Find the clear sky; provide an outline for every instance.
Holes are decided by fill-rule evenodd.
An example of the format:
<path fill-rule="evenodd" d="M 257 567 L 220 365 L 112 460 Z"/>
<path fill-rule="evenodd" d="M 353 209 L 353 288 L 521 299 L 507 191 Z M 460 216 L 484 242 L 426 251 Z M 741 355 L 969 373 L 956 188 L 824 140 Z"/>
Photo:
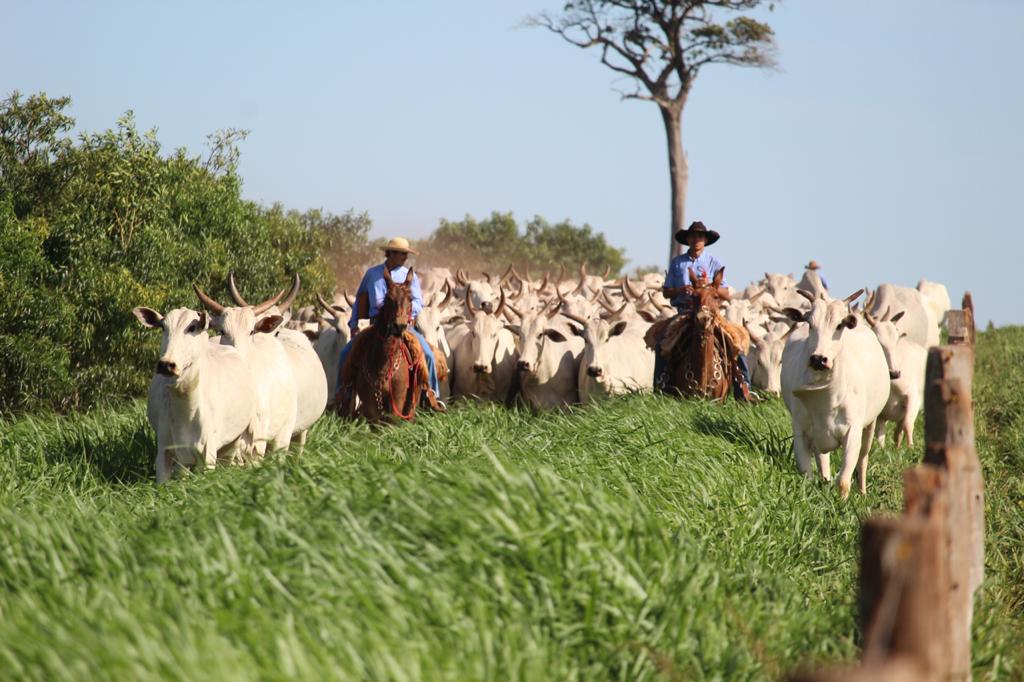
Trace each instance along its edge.
<path fill-rule="evenodd" d="M 598 54 L 574 48 L 544 30 L 518 28 L 527 14 L 560 8 L 556 0 L 395 0 L 391 2 L 61 2 L 34 0 L 6 3 L 0 54 L 0 90 L 72 96 L 71 112 L 82 130 L 102 130 L 131 108 L 141 128 L 158 127 L 161 144 L 203 152 L 206 134 L 229 126 L 252 130 L 242 147 L 241 169 L 246 197 L 296 208 L 369 211 L 378 235 L 425 236 L 443 218 L 482 217 L 496 210 L 590 224 L 627 251 L 631 266 L 666 263 L 669 193 L 664 131 L 653 103 L 619 101 L 614 74 L 598 63 Z M 1024 246 L 1024 132 L 1024 0 L 786 0 L 767 16 L 777 33 L 780 70 L 769 73 L 716 65 L 701 72 L 684 115 L 684 135 L 691 168 L 687 220 L 700 219 L 724 236 L 713 249 L 726 264 L 729 282 L 740 286 L 764 272 L 796 272 L 814 257 L 838 295 L 885 281 L 913 286 L 921 276 L 946 283 L 956 306 L 965 288 L 975 295 L 979 322 L 1024 323 L 1018 256 Z"/>

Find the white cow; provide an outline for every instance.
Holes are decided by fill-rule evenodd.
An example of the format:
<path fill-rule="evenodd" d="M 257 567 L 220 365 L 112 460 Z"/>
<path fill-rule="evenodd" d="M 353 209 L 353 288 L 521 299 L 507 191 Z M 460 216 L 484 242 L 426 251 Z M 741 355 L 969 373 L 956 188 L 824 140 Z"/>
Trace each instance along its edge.
<path fill-rule="evenodd" d="M 519 373 L 520 392 L 527 404 L 534 410 L 540 410 L 564 407 L 578 402 L 578 369 L 584 343 L 581 338 L 570 332 L 569 327 L 556 317 L 559 305 L 555 303 L 550 309 L 539 313 L 521 312 L 508 304 L 508 308 L 520 318 L 520 325 L 505 325 L 507 329 L 518 337 L 519 356 L 516 367 Z"/>
<path fill-rule="evenodd" d="M 328 382 L 319 357 L 308 337 L 308 330 L 279 327 L 273 336 L 280 342 L 290 365 L 295 389 L 296 403 L 292 439 L 298 443 L 300 454 L 304 447 L 310 427 L 322 416 L 328 401 Z M 257 317 L 257 324 L 262 323 L 262 318 L 279 315 L 287 319 L 290 307 L 298 294 L 301 284 L 300 276 L 296 273 L 290 290 L 283 300 L 266 308 Z M 229 275 L 229 292 L 236 304 L 243 307 L 248 305 L 239 292 L 232 271 Z"/>
<path fill-rule="evenodd" d="M 900 311 L 905 313 L 897 327 L 908 334 L 908 338 L 926 348 L 938 345 L 940 339 L 939 334 L 938 320 L 934 319 L 921 292 L 915 289 L 887 284 L 882 284 L 870 295 L 864 310 L 879 318 Z"/>
<path fill-rule="evenodd" d="M 207 468 L 213 468 L 219 459 L 232 462 L 246 445 L 246 438 L 255 407 L 253 386 L 248 367 L 236 349 L 211 343 L 207 334 L 210 319 L 206 313 L 181 308 L 170 311 L 165 317 L 151 308 L 137 307 L 132 311 L 144 327 L 162 330 L 160 357 L 149 390 L 147 414 L 157 438 L 155 469 L 157 483 L 165 483 L 177 468 L 201 463 Z"/>
<path fill-rule="evenodd" d="M 592 318 L 587 319 L 562 311 L 563 315 L 580 326 L 571 326 L 572 332 L 584 338 L 585 346 L 579 365 L 578 382 L 580 402 L 586 404 L 595 398 L 640 391 L 645 392 L 653 389 L 654 353 L 644 342 L 643 333 L 651 325 L 641 320 L 624 320 L 611 324 L 604 320 Z"/>
<path fill-rule="evenodd" d="M 783 353 L 781 382 L 784 401 L 791 415 L 794 438 L 793 447 L 800 470 L 811 476 L 812 455 L 816 456 L 820 475 L 827 480 L 831 477 L 829 458 L 832 451 L 843 446 L 844 457 L 838 483 L 842 499 L 848 498 L 854 468 L 858 469 L 861 493 L 866 493 L 866 474 L 874 427 L 889 395 L 889 375 L 884 354 L 875 336 L 848 307 L 848 303 L 863 292 L 859 292 L 842 301 L 819 297 L 814 300 L 810 312 L 787 307 L 786 312 L 794 322 L 803 323 L 790 336 Z"/>
<path fill-rule="evenodd" d="M 194 284 L 193 288 L 205 308 L 214 315 L 212 325 L 221 332 L 220 344 L 236 348 L 249 368 L 255 393 L 256 403 L 251 424 L 252 447 L 248 454 L 253 460 L 261 458 L 269 447 L 274 450 L 287 448 L 291 440 L 296 422 L 298 400 L 295 379 L 289 358 L 282 344 L 271 334 L 284 322 L 281 315 L 268 315 L 259 317 L 278 301 L 284 292 L 256 307 L 228 307 L 221 305 Z"/>
<path fill-rule="evenodd" d="M 788 328 L 781 330 L 773 329 L 767 332 L 762 327 L 747 325 L 747 329 L 751 339 L 751 347 L 747 356 L 751 377 L 751 382 L 756 386 L 774 394 L 781 393 L 782 356 L 786 343 Z"/>
<path fill-rule="evenodd" d="M 469 290 L 464 296 L 467 313 L 464 332 L 457 335 L 458 341 L 453 340 L 454 375 L 453 394 L 492 401 L 505 402 L 516 371 L 516 358 L 515 337 L 509 330 L 505 329 L 502 316 L 504 311 L 505 297 L 502 290 L 498 307 L 492 312 L 477 309 L 473 304 Z"/>
<path fill-rule="evenodd" d="M 889 398 L 876 426 L 875 435 L 879 445 L 884 445 L 886 422 L 896 422 L 894 441 L 898 447 L 905 435 L 908 447 L 913 447 L 913 430 L 916 419 L 922 407 L 927 359 L 927 350 L 907 337 L 906 333 L 899 330 L 896 325 L 903 315 L 902 311 L 890 318 L 876 319 L 867 312 L 865 316 L 879 341 L 885 355 L 891 379 Z"/>
<path fill-rule="evenodd" d="M 443 286 L 445 293 L 440 301 L 436 301 L 437 293 L 432 297 L 429 303 L 425 304 L 415 319 L 415 327 L 435 351 L 435 361 L 441 361 L 437 354 L 443 355 L 443 360 L 450 373 L 454 360 L 444 324 L 445 319 L 450 316 L 449 306 L 453 297 L 453 290 L 446 281 Z M 437 397 L 442 400 L 447 400 L 450 394 L 450 386 L 451 376 L 440 382 L 440 392 Z"/>
<path fill-rule="evenodd" d="M 918 283 L 916 288 L 921 293 L 934 321 L 940 326 L 946 326 L 946 315 L 951 308 L 951 303 L 949 294 L 945 285 L 935 282 L 931 282 L 925 279 L 921 279 Z"/>

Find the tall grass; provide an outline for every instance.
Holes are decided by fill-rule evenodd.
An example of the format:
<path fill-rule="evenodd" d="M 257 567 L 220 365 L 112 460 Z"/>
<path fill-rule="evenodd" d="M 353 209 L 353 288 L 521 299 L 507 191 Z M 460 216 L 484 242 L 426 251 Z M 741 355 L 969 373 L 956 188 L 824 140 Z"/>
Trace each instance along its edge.
<path fill-rule="evenodd" d="M 68 418 L 35 417 L 0 425 L 0 679 L 485 679 L 772 679 L 810 660 L 847 661 L 857 656 L 855 590 L 859 520 L 867 514 L 900 508 L 900 472 L 921 454 L 889 447 L 873 453 L 868 496 L 841 503 L 834 489 L 801 479 L 791 458 L 789 418 L 779 400 L 749 408 L 645 396 L 539 417 L 494 406 L 460 408 L 381 433 L 326 417 L 316 426 L 303 456 L 274 457 L 257 468 L 217 470 L 156 487 L 150 473 L 154 445 L 141 404 Z M 975 674 L 994 679 L 1024 675 L 1021 542 L 1024 537 L 1020 460 L 1024 419 L 1013 406 L 1024 390 L 1024 368 L 996 360 L 1024 353 L 1021 329 L 984 334 L 979 347 L 978 418 L 989 510 L 988 576 L 976 613 Z"/>

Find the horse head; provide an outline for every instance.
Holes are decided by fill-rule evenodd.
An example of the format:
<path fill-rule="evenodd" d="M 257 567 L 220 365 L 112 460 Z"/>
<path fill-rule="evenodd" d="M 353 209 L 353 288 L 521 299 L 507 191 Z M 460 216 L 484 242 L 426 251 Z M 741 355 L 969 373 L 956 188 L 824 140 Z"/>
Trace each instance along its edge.
<path fill-rule="evenodd" d="M 689 274 L 693 291 L 694 304 L 692 308 L 694 319 L 705 328 L 709 327 L 717 317 L 720 306 L 720 296 L 719 292 L 724 278 L 724 267 L 715 273 L 713 279 L 709 282 L 706 277 L 698 277 L 691 267 Z"/>
<path fill-rule="evenodd" d="M 385 266 L 384 271 L 384 278 L 388 288 L 384 301 L 378 313 L 375 324 L 382 330 L 385 335 L 401 336 L 412 321 L 412 295 L 411 286 L 415 271 L 410 267 L 403 283 L 395 283 L 389 271 Z"/>

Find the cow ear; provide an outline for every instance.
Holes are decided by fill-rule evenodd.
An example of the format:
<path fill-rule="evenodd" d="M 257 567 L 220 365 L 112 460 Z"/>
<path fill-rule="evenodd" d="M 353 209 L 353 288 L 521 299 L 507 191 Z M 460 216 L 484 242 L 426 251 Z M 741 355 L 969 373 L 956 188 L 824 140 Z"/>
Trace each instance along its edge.
<path fill-rule="evenodd" d="M 657 318 L 654 314 L 649 311 L 641 310 L 636 312 L 640 317 L 646 321 L 651 323 L 656 322 Z"/>
<path fill-rule="evenodd" d="M 620 321 L 613 326 L 609 333 L 609 338 L 620 335 L 624 332 L 628 323 L 627 321 Z"/>
<path fill-rule="evenodd" d="M 303 329 L 303 334 L 309 339 L 311 343 L 317 341 L 320 335 L 320 330 L 313 331 L 315 330 Z"/>
<path fill-rule="evenodd" d="M 714 274 L 713 281 L 715 287 L 717 288 L 721 287 L 722 282 L 724 278 L 724 274 L 725 268 L 723 267 Z"/>
<path fill-rule="evenodd" d="M 279 315 L 267 315 L 256 322 L 252 334 L 261 333 L 271 333 L 277 329 L 284 321 L 283 316 Z"/>
<path fill-rule="evenodd" d="M 503 327 L 514 335 L 519 336 L 521 332 L 521 325 L 507 324 Z"/>
<path fill-rule="evenodd" d="M 163 328 L 163 317 L 159 312 L 147 307 L 135 307 L 132 312 L 143 326 L 149 328 Z"/>
<path fill-rule="evenodd" d="M 895 323 L 901 319 L 904 315 L 906 311 L 900 311 L 900 312 L 893 316 L 889 321 L 893 323 Z"/>
<path fill-rule="evenodd" d="M 804 311 L 790 307 L 786 307 L 782 311 L 790 321 L 795 322 L 800 322 L 805 321 L 804 316 Z"/>
<path fill-rule="evenodd" d="M 858 321 L 857 317 L 853 314 L 849 314 L 842 320 L 841 326 L 849 329 L 853 329 L 857 327 Z"/>
<path fill-rule="evenodd" d="M 198 320 L 201 325 L 203 331 L 208 330 L 210 325 L 210 318 L 206 311 L 200 311 L 198 314 L 199 317 Z"/>
<path fill-rule="evenodd" d="M 556 330 L 548 329 L 543 332 L 543 334 L 553 341 L 559 343 L 567 342 L 567 338 L 562 334 Z"/>
<path fill-rule="evenodd" d="M 446 320 L 445 323 L 451 326 L 455 326 L 463 323 L 467 320 L 463 315 L 454 315 Z"/>

